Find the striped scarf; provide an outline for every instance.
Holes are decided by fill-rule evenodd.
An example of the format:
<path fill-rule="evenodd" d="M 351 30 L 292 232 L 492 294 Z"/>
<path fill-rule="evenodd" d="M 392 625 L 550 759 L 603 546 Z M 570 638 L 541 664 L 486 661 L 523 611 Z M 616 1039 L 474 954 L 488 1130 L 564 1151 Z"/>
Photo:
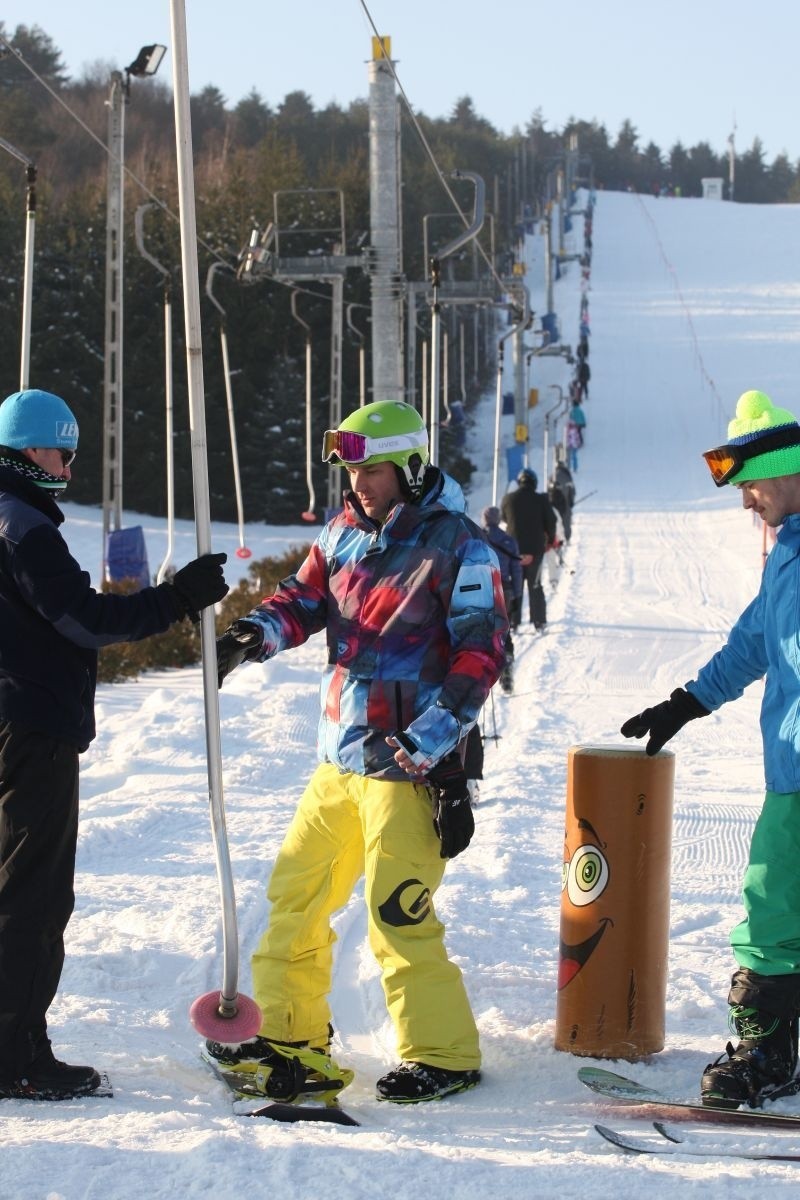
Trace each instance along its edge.
<path fill-rule="evenodd" d="M 30 480 L 40 487 L 52 493 L 61 493 L 66 489 L 68 480 L 54 476 L 45 471 L 22 454 L 4 447 L 0 452 L 0 467 L 5 467 L 10 469 Z"/>

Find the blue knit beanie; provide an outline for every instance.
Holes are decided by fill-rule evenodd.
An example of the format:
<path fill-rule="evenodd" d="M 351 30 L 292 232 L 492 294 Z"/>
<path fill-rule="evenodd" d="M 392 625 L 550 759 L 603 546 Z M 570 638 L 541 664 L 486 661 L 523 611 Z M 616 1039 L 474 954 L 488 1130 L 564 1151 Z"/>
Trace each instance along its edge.
<path fill-rule="evenodd" d="M 61 398 L 51 393 L 36 389 L 27 389 L 8 396 L 0 405 L 0 444 L 14 449 L 39 448 L 76 450 L 78 445 L 78 425 L 73 413 Z"/>

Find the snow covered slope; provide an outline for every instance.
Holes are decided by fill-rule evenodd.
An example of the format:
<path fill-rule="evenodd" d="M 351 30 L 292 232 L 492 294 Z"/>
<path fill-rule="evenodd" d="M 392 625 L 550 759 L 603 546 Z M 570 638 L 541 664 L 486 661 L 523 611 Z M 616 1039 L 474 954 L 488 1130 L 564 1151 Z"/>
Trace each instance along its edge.
<path fill-rule="evenodd" d="M 220 1196 L 336 1197 L 551 1197 L 670 1196 L 735 1197 L 767 1186 L 772 1197 L 798 1187 L 792 1165 L 688 1159 L 626 1159 L 602 1144 L 590 1125 L 630 1120 L 601 1107 L 575 1079 L 582 1060 L 553 1050 L 560 887 L 567 751 L 574 744 L 618 745 L 621 720 L 693 677 L 759 584 L 762 540 L 731 489 L 714 490 L 699 453 L 722 439 L 739 392 L 756 386 L 796 412 L 800 323 L 800 207 L 757 207 L 600 193 L 595 213 L 590 305 L 592 376 L 577 488 L 581 497 L 565 572 L 549 600 L 549 635 L 519 637 L 515 694 L 495 697 L 486 708 L 487 754 L 475 842 L 449 869 L 436 903 L 468 987 L 484 1041 L 485 1081 L 477 1090 L 442 1103 L 401 1110 L 374 1102 L 373 1083 L 396 1058 L 358 894 L 336 920 L 339 943 L 333 1002 L 341 1059 L 357 1071 L 345 1101 L 362 1122 L 360 1130 L 290 1126 L 233 1118 L 224 1090 L 200 1063 L 187 1011 L 192 999 L 220 983 L 220 921 L 207 809 L 200 672 L 193 669 L 100 689 L 99 736 L 84 760 L 77 898 L 61 991 L 50 1014 L 57 1053 L 110 1071 L 116 1097 L 36 1107 L 4 1102 L 1 1194 L 4 1200 Z M 621 1068 L 665 1091 L 695 1092 L 701 1071 L 727 1039 L 728 930 L 740 917 L 738 887 L 762 790 L 757 685 L 727 711 L 687 727 L 677 741 L 667 1048 L 648 1062 Z M 243 668 L 226 682 L 221 699 L 227 812 L 239 911 L 243 992 L 249 991 L 249 954 L 265 921 L 264 881 L 297 797 L 312 767 L 317 684 L 325 647 L 317 640 L 264 666 Z M 476 517 L 490 498 L 494 396 L 487 396 L 469 439 L 478 470 L 469 507 Z M 567 378 L 565 364 L 534 358 L 531 382 L 543 395 L 534 423 L 532 462 L 538 469 L 543 413 Z M 99 557 L 99 515 L 68 504 L 67 538 L 88 570 Z M 580 271 L 573 261 L 554 290 L 564 338 L 577 341 Z M 250 526 L 247 542 L 259 556 L 308 532 Z M 540 246 L 531 238 L 528 282 L 541 312 Z M 159 522 L 145 519 L 152 563 L 164 548 Z M 193 555 L 191 530 L 182 526 L 176 559 Z M 236 531 L 218 526 L 214 544 L 233 551 Z M 578 218 L 569 248 L 581 248 Z"/>

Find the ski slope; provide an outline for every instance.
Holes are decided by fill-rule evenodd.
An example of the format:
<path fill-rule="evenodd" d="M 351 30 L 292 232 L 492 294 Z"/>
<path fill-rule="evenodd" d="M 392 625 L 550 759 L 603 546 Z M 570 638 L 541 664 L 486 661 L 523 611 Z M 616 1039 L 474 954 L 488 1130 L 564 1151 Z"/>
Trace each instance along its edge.
<path fill-rule="evenodd" d="M 590 305 L 592 379 L 586 409 L 587 439 L 576 478 L 579 504 L 565 570 L 550 599 L 547 637 L 519 636 L 515 693 L 487 705 L 486 771 L 471 849 L 450 866 L 437 900 L 452 955 L 462 967 L 482 1036 L 485 1078 L 479 1089 L 444 1102 L 402 1109 L 374 1102 L 373 1081 L 397 1060 L 358 892 L 337 919 L 338 947 L 333 1002 L 340 1059 L 357 1072 L 344 1100 L 362 1128 L 278 1125 L 232 1117 L 225 1092 L 200 1063 L 187 1012 L 192 1000 L 220 983 L 220 919 L 208 815 L 200 671 L 163 673 L 99 690 L 97 740 L 84 758 L 77 896 L 61 990 L 51 1011 L 51 1033 L 59 1056 L 109 1071 L 116 1097 L 40 1106 L 3 1103 L 2 1200 L 273 1196 L 295 1200 L 442 1197 L 652 1197 L 736 1197 L 769 1187 L 769 1195 L 796 1195 L 797 1169 L 788 1164 L 694 1157 L 627 1158 L 604 1144 L 591 1128 L 593 1121 L 630 1129 L 641 1123 L 600 1104 L 575 1079 L 581 1060 L 553 1049 L 567 750 L 575 744 L 620 745 L 619 723 L 685 682 L 719 645 L 760 582 L 762 540 L 733 489 L 714 489 L 699 453 L 722 439 L 739 393 L 755 386 L 798 413 L 797 370 L 800 329 L 800 207 L 755 207 L 600 192 L 595 210 Z M 689 1095 L 727 1039 L 728 931 L 740 918 L 739 885 L 763 788 L 758 722 L 759 684 L 737 703 L 685 729 L 677 740 L 667 1048 L 647 1062 L 617 1067 L 663 1091 Z M 266 920 L 263 883 L 312 764 L 322 642 L 318 639 L 263 666 L 244 667 L 226 682 L 221 698 L 225 793 L 242 947 L 241 991 L 249 992 L 249 954 Z M 491 495 L 494 394 L 483 401 L 470 434 L 470 453 L 479 466 L 468 502 L 476 518 Z M 532 465 L 539 471 L 543 413 L 569 379 L 563 360 L 534 359 L 532 383 L 543 395 L 533 423 Z M 66 537 L 88 570 L 100 559 L 99 513 L 67 504 Z M 576 343 L 581 273 L 573 262 L 554 286 L 563 339 Z M 247 541 L 258 557 L 308 537 L 300 523 L 295 530 L 248 526 Z M 534 236 L 525 245 L 534 309 L 542 311 L 541 246 Z M 164 550 L 161 523 L 144 518 L 152 567 Z M 215 525 L 214 547 L 228 549 L 236 578 L 236 529 Z M 176 561 L 193 556 L 192 530 L 180 526 Z M 577 219 L 568 249 L 580 249 L 581 222 Z M 784 1111 L 800 1111 L 796 1098 L 780 1102 Z"/>

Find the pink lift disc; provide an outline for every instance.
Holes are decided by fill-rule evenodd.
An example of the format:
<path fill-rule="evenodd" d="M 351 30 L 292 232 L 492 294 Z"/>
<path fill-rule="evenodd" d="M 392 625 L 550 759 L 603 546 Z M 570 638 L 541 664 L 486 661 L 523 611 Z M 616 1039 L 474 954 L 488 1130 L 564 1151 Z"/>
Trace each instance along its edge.
<path fill-rule="evenodd" d="M 317 518 L 314 512 L 310 511 L 303 511 L 301 514 L 302 519 L 307 522 L 311 523 L 315 523 Z"/>
<path fill-rule="evenodd" d="M 236 1001 L 237 1009 L 236 1013 L 228 1018 L 220 1013 L 220 991 L 216 990 L 200 996 L 192 1004 L 189 1011 L 191 1024 L 203 1037 L 224 1043 L 237 1044 L 255 1037 L 259 1031 L 262 1019 L 261 1011 L 255 1001 L 245 995 L 239 994 Z"/>
<path fill-rule="evenodd" d="M 236 556 L 241 559 L 247 559 L 252 556 L 252 551 L 248 548 L 243 546 L 236 549 Z"/>

